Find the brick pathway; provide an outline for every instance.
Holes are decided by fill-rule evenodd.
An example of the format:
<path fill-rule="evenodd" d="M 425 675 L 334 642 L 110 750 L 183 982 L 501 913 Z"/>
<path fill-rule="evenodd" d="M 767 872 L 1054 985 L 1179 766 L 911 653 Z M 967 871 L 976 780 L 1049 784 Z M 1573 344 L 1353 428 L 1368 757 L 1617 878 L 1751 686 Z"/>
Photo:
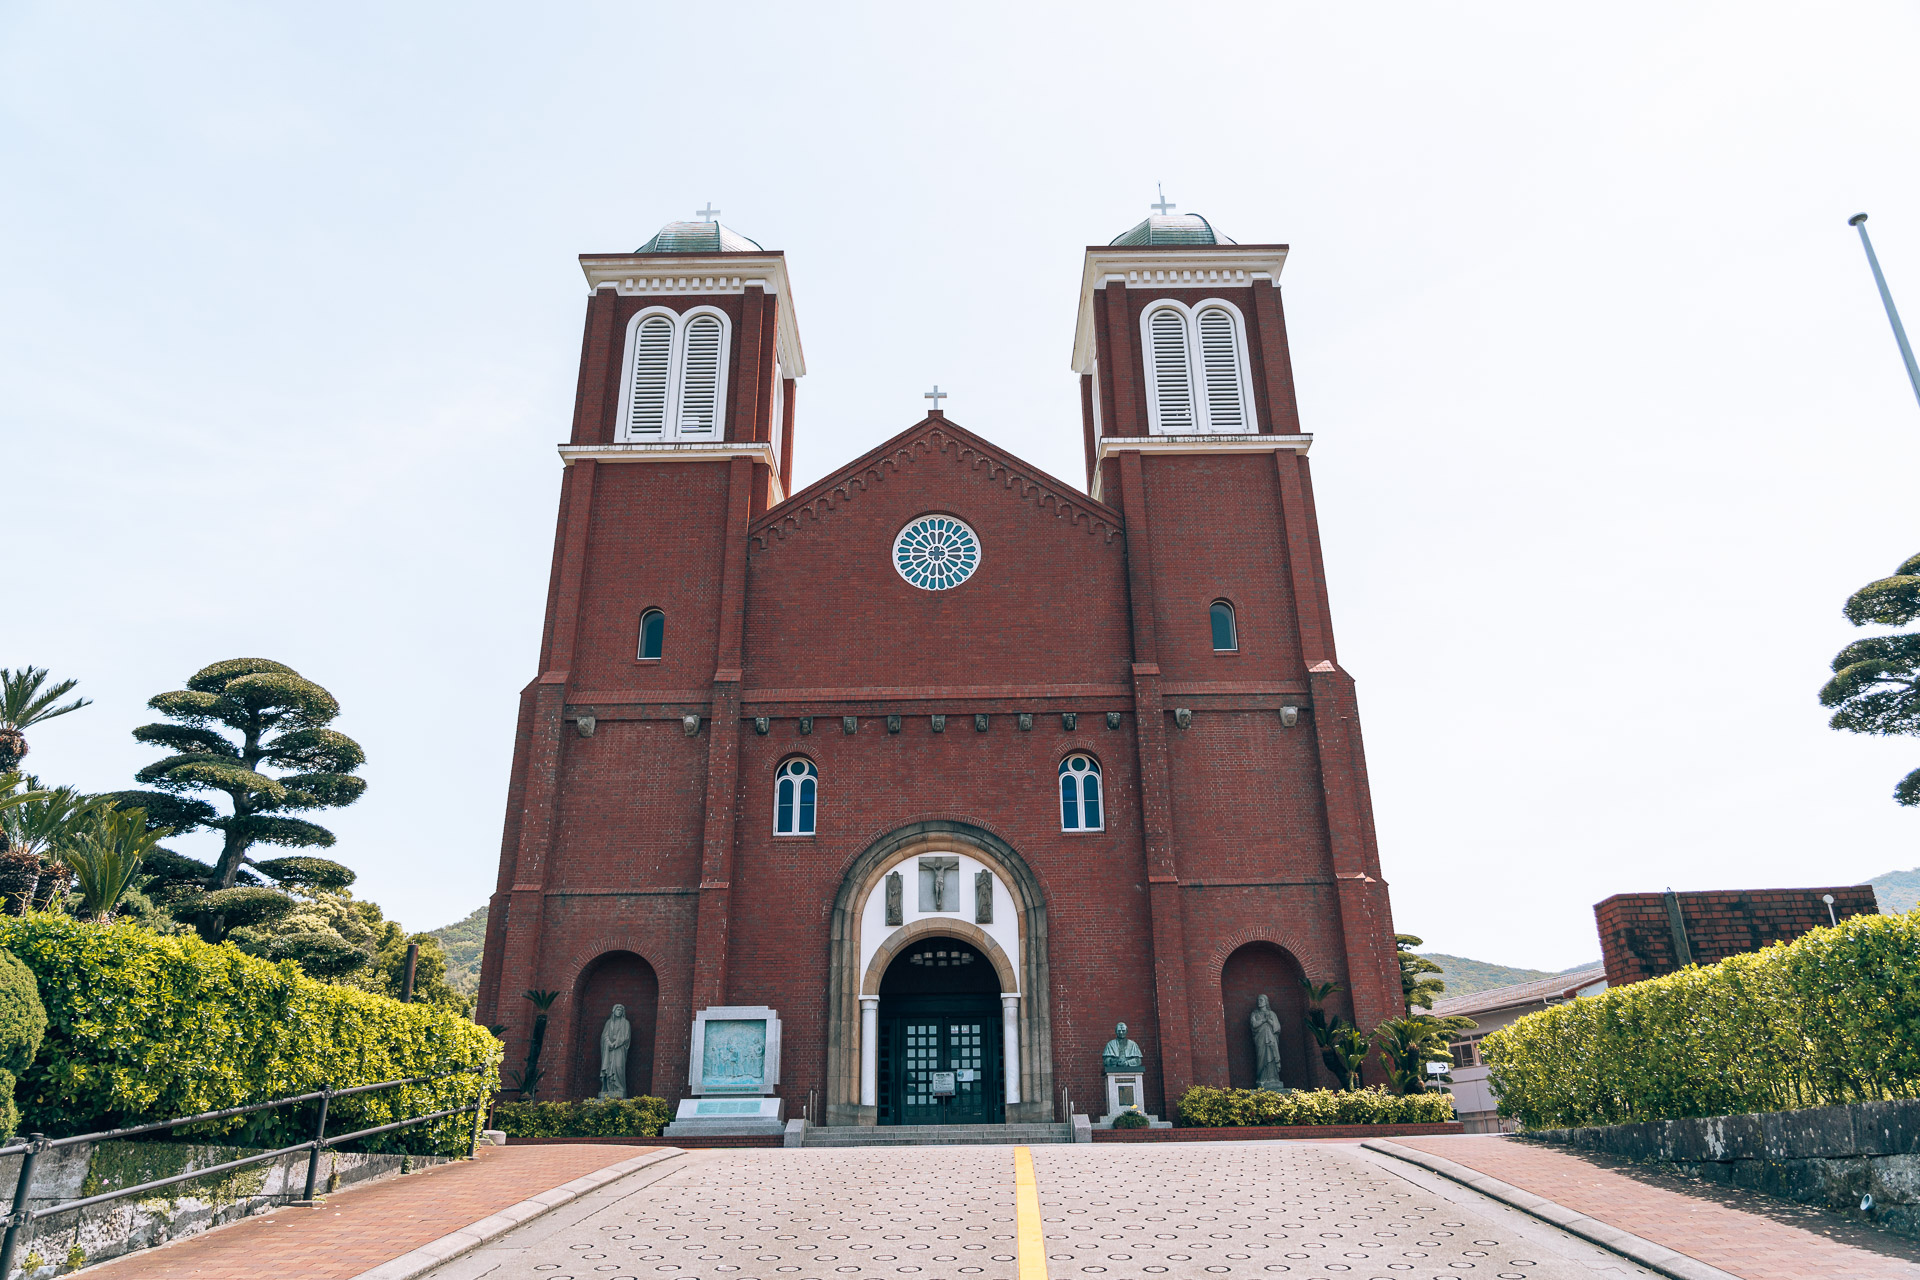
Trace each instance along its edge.
<path fill-rule="evenodd" d="M 1748 1280 L 1805 1280 L 1808 1276 L 1844 1280 L 1913 1280 L 1920 1275 L 1920 1245 L 1850 1221 L 1843 1216 L 1758 1193 L 1684 1178 L 1671 1172 L 1499 1137 L 1461 1136 L 1394 1139 L 1401 1145 L 1443 1157 Z"/>
<path fill-rule="evenodd" d="M 262 1277 L 301 1277 L 305 1280 L 331 1280 L 353 1276 L 512 1205 L 591 1172 L 644 1153 L 648 1148 L 600 1145 L 482 1147 L 478 1159 L 442 1165 L 337 1193 L 319 1209 L 284 1208 L 89 1269 L 107 1280 L 258 1280 Z"/>

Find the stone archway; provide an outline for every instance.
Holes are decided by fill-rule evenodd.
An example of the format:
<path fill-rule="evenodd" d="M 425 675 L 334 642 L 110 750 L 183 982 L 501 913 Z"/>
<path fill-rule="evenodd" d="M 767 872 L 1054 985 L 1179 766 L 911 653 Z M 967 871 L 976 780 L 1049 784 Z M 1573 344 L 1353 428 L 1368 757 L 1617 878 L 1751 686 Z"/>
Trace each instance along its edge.
<path fill-rule="evenodd" d="M 829 951 L 826 1094 L 825 1120 L 829 1124 L 874 1124 L 875 1107 L 862 1101 L 863 1002 L 872 1007 L 887 960 L 913 938 L 940 931 L 963 939 L 980 949 L 995 965 L 1008 1000 L 1017 995 L 1017 1014 L 1011 1019 L 1018 1036 L 1018 1102 L 1007 1103 L 1006 1117 L 1009 1123 L 1051 1121 L 1054 1114 L 1046 905 L 1039 882 L 1023 858 L 1000 837 L 969 823 L 936 820 L 909 824 L 876 840 L 850 864 L 833 904 Z M 1002 945 L 981 928 L 952 914 L 882 930 L 884 936 L 863 939 L 863 915 L 888 873 L 922 855 L 956 853 L 990 871 L 1010 897 L 1015 930 L 993 929 L 1013 945 Z"/>

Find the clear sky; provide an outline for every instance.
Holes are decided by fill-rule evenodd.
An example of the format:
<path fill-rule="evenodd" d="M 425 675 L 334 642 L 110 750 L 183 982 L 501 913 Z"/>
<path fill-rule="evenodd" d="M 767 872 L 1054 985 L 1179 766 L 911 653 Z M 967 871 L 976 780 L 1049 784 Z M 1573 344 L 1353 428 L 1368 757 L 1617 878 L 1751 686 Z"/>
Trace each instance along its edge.
<path fill-rule="evenodd" d="M 334 690 L 368 755 L 366 799 L 326 818 L 366 894 L 418 929 L 454 921 L 485 900 L 495 875 L 516 698 L 533 671 L 586 291 L 574 255 L 627 249 L 711 200 L 730 226 L 788 253 L 810 373 L 800 387 L 798 479 L 810 480 L 917 420 L 937 379 L 951 417 L 1067 479 L 1081 478 L 1077 383 L 1068 366 L 1082 252 L 1144 217 L 1155 187 L 1241 241 L 1292 244 L 1284 284 L 1343 663 L 1358 677 L 1383 858 L 1399 926 L 1444 951 L 1555 969 L 1598 955 L 1591 904 L 1614 892 L 1841 883 L 1920 863 L 1920 817 L 1889 799 L 1920 745 L 1832 733 L 1815 698 L 1833 652 L 1857 634 L 1838 613 L 1846 594 L 1920 550 L 1914 503 L 1920 420 L 1848 217 L 1865 208 L 1895 292 L 1920 327 L 1920 19 L 1912 5 L 1367 5 L 957 5 L 126 5 L 5 1 L 0 7 L 0 517 L 9 561 L 0 661 L 80 677 L 96 705 L 35 732 L 30 764 L 46 778 L 114 790 L 154 754 L 128 738 L 148 698 L 218 658 L 272 656 Z"/>

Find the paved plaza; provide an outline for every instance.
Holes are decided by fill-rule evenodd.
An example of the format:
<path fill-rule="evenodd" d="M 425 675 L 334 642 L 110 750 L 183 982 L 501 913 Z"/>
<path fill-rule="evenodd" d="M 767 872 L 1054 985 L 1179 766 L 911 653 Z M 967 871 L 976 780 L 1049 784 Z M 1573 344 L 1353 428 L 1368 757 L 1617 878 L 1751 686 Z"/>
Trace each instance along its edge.
<path fill-rule="evenodd" d="M 831 1280 L 867 1276 L 920 1280 L 1166 1277 L 1170 1280 L 1287 1276 L 1295 1280 L 1417 1280 L 1483 1276 L 1491 1280 L 1553 1280 L 1654 1274 L 1538 1221 L 1396 1160 L 1346 1144 L 1212 1143 L 1171 1146 L 954 1147 L 690 1152 L 607 1187 L 431 1273 L 438 1280 L 620 1280 L 624 1277 L 699 1277 L 705 1280 Z M 1032 1161 L 1034 1194 L 1024 1223 L 1017 1184 L 1022 1152 Z M 1022 1226 L 1038 1230 L 1023 1258 Z"/>

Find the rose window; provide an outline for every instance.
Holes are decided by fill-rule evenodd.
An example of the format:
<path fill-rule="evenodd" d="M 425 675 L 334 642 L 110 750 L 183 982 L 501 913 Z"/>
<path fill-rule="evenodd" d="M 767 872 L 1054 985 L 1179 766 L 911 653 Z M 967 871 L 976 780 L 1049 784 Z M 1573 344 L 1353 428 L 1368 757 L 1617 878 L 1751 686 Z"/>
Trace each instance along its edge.
<path fill-rule="evenodd" d="M 895 568 L 907 582 L 923 589 L 937 591 L 957 586 L 971 576 L 981 560 L 981 548 L 975 532 L 964 523 L 950 516 L 933 515 L 920 518 L 908 524 L 896 537 L 893 551 Z"/>

